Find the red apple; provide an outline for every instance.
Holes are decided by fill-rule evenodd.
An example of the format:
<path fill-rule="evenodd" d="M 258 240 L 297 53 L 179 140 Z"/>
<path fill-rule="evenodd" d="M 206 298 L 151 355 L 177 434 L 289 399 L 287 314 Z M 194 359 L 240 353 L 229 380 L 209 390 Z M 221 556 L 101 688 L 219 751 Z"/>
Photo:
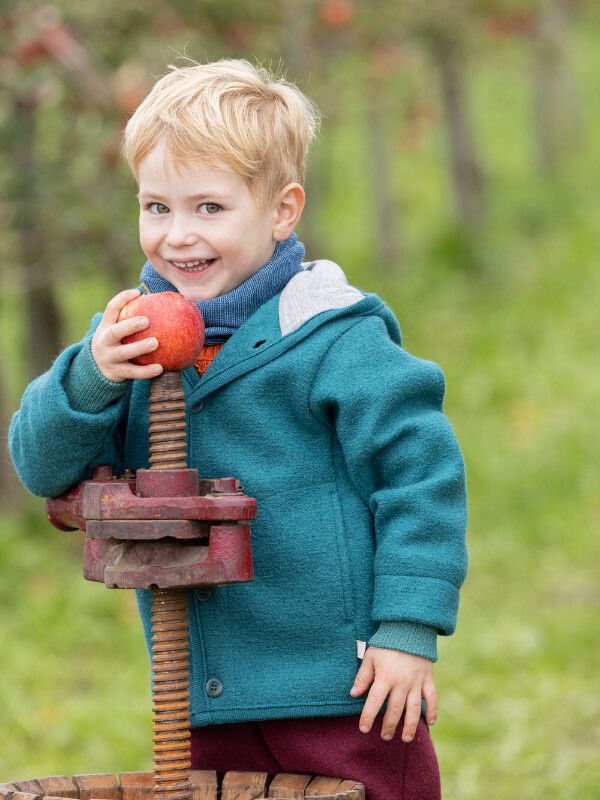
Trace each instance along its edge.
<path fill-rule="evenodd" d="M 154 336 L 158 341 L 158 349 L 132 359 L 133 363 L 143 366 L 155 363 L 161 364 L 165 371 L 173 371 L 182 369 L 193 364 L 204 343 L 204 321 L 200 311 L 195 303 L 176 292 L 162 292 L 153 294 L 143 294 L 131 301 L 121 309 L 118 320 L 141 316 L 147 316 L 150 322 L 147 328 L 123 338 L 121 343 L 126 344 Z"/>

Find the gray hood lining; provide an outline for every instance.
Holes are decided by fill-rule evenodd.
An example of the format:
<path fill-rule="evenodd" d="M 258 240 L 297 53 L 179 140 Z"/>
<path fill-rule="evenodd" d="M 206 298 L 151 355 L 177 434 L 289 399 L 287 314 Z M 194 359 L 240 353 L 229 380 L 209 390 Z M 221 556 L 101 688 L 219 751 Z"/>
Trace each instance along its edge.
<path fill-rule="evenodd" d="M 328 310 L 348 307 L 364 299 L 365 295 L 355 288 L 349 285 L 342 269 L 335 262 L 325 259 L 309 262 L 304 262 L 302 266 L 303 270 L 292 277 L 281 292 L 279 304 L 279 321 L 282 337 L 294 331 L 315 315 Z"/>

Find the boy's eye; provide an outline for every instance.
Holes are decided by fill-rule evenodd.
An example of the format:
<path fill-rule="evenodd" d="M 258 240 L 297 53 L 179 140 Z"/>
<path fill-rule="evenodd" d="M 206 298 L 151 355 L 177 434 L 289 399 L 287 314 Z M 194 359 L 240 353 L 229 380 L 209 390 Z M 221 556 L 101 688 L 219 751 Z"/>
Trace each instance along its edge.
<path fill-rule="evenodd" d="M 155 214 L 163 214 L 168 212 L 169 210 L 167 206 L 159 202 L 151 202 L 146 205 L 146 209 Z"/>
<path fill-rule="evenodd" d="M 207 214 L 211 215 L 215 214 L 222 208 L 219 204 L 211 202 L 205 202 L 200 205 L 199 208 L 205 208 Z"/>

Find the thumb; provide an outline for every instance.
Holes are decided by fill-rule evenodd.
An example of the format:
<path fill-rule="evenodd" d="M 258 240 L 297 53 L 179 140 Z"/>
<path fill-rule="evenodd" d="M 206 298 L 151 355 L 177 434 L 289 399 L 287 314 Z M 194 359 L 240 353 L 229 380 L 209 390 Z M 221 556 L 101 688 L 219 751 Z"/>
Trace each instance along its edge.
<path fill-rule="evenodd" d="M 373 681 L 375 672 L 372 658 L 367 651 L 363 659 L 362 664 L 354 680 L 354 684 L 349 693 L 354 696 L 357 696 L 363 693 L 370 685 Z"/>

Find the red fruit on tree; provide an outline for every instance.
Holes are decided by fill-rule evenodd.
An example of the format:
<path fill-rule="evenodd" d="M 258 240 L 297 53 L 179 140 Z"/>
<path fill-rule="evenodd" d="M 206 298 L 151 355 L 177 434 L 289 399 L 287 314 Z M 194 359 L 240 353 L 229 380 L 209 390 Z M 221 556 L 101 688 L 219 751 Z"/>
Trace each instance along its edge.
<path fill-rule="evenodd" d="M 354 16 L 354 7 L 351 0 L 325 0 L 321 4 L 319 10 L 319 16 L 322 22 L 327 26 L 333 28 L 342 28 L 347 26 L 352 20 Z"/>
<path fill-rule="evenodd" d="M 19 43 L 14 49 L 12 54 L 19 64 L 29 66 L 47 57 L 47 53 L 39 39 L 32 39 Z"/>
<path fill-rule="evenodd" d="M 118 320 L 145 315 L 150 321 L 147 328 L 123 338 L 123 344 L 154 337 L 158 340 L 158 349 L 132 359 L 133 363 L 143 366 L 155 363 L 161 364 L 165 371 L 180 370 L 193 364 L 204 343 L 204 320 L 196 304 L 177 292 L 162 292 L 153 294 L 143 294 L 133 300 L 121 309 Z"/>

